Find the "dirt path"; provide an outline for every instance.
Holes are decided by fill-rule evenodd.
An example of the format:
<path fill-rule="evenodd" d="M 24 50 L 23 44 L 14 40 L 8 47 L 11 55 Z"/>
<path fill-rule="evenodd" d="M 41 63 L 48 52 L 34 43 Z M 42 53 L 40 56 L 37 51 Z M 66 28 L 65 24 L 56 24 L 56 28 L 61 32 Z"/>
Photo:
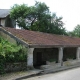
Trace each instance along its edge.
<path fill-rule="evenodd" d="M 43 70 L 39 70 L 35 69 L 33 70 L 23 71 L 11 73 L 3 74 L 5 75 L 0 75 L 0 80 L 16 80 L 20 78 L 27 77 L 33 75 L 35 75 L 41 72 Z"/>
<path fill-rule="evenodd" d="M 19 72 L 9 73 L 2 75 L 0 75 L 0 80 L 16 80 L 14 79 L 21 77 L 29 75 L 28 74 L 28 72 L 26 71 L 21 71 Z"/>

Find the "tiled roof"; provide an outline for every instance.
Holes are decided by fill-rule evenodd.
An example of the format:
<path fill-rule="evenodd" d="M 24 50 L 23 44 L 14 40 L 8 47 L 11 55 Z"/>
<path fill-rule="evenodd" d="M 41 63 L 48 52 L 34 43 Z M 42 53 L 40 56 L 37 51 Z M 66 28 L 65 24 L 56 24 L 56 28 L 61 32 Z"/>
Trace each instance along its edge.
<path fill-rule="evenodd" d="M 4 18 L 10 14 L 10 9 L 0 9 L 0 18 Z"/>
<path fill-rule="evenodd" d="M 57 47 L 61 46 L 68 47 L 75 47 L 80 46 L 80 38 L 71 37 L 62 35 L 58 35 L 45 33 L 33 31 L 25 30 L 16 29 L 12 28 L 8 28 L 4 27 L 5 30 L 11 33 L 15 36 L 25 41 L 29 46 L 34 47 Z"/>

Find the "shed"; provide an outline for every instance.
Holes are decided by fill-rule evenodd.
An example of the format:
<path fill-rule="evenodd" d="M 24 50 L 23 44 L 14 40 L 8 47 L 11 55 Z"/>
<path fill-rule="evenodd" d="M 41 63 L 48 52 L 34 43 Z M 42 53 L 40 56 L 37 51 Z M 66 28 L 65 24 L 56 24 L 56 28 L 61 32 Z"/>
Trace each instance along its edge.
<path fill-rule="evenodd" d="M 27 64 L 28 67 L 35 67 L 43 65 L 46 65 L 47 60 L 48 61 L 55 60 L 57 64 L 58 63 L 59 63 L 61 67 L 63 65 L 63 61 L 64 63 L 68 58 L 72 57 L 74 61 L 75 60 L 78 60 L 79 62 L 80 58 L 80 38 L 72 37 L 61 35 L 52 34 L 40 32 L 36 31 L 24 30 L 17 29 L 5 27 L 1 27 L 0 30 L 0 35 L 4 36 L 4 33 L 6 38 L 6 39 L 11 40 L 9 39 L 10 37 L 12 42 L 14 41 L 11 39 L 15 39 L 14 40 L 19 42 L 28 48 L 28 51 Z"/>

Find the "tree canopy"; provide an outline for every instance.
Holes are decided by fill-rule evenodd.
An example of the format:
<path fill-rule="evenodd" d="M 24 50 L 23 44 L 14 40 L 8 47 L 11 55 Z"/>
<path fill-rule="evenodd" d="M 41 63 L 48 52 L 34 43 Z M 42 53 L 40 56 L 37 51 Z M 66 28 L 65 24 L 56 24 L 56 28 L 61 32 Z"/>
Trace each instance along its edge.
<path fill-rule="evenodd" d="M 59 34 L 66 34 L 66 31 L 64 27 L 63 29 L 63 25 L 64 23 L 62 21 L 62 17 L 57 17 L 55 13 L 54 12 L 52 16 L 48 6 L 44 3 L 38 2 L 36 1 L 35 5 L 33 6 L 28 6 L 24 4 L 20 5 L 17 4 L 12 7 L 11 10 L 10 15 L 12 19 L 13 17 L 14 21 L 15 19 L 19 27 L 21 27 L 25 29 L 37 31 L 50 33 Z"/>
<path fill-rule="evenodd" d="M 20 5 L 16 4 L 12 7 L 10 14 L 10 17 L 15 20 L 16 20 L 17 23 L 19 27 L 24 27 L 22 28 L 27 29 L 25 20 L 27 15 L 29 14 L 29 9 L 30 11 L 29 7 L 26 7 L 28 6 L 24 4 Z"/>
<path fill-rule="evenodd" d="M 80 37 L 80 25 L 78 24 L 74 29 L 73 31 L 69 32 L 70 37 L 71 36 Z"/>

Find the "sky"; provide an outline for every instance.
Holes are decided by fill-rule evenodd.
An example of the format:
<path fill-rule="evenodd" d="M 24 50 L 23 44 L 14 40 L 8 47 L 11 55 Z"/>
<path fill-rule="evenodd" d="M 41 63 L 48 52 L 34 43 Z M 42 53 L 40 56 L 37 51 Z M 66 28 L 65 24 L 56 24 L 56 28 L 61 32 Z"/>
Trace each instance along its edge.
<path fill-rule="evenodd" d="M 31 6 L 35 4 L 35 1 L 45 2 L 45 3 L 49 8 L 52 13 L 56 13 L 58 17 L 63 17 L 63 20 L 61 20 L 65 23 L 64 27 L 65 27 L 67 31 L 72 31 L 79 23 L 80 25 L 80 0 L 1 0 L 0 3 L 0 9 L 9 9 L 15 4 L 24 4 L 22 3 L 29 5 L 27 6 Z"/>

